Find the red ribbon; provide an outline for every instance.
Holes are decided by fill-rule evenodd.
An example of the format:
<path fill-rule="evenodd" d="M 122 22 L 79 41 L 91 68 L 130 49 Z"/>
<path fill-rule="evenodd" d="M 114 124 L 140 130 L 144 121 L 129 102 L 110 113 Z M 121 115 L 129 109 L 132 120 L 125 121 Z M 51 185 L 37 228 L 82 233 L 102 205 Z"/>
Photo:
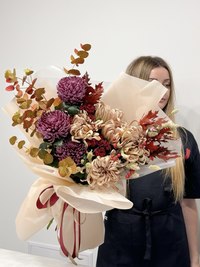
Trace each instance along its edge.
<path fill-rule="evenodd" d="M 48 204 L 51 206 L 53 206 L 59 198 L 56 194 L 55 192 L 53 195 L 49 198 L 51 199 L 49 199 L 43 204 L 40 200 L 40 196 L 48 189 L 53 188 L 53 186 L 50 186 L 48 187 L 41 192 L 37 200 L 36 205 L 38 209 L 40 209 L 47 208 Z"/>
<path fill-rule="evenodd" d="M 73 208 L 73 223 L 74 239 L 74 243 L 73 250 L 72 254 L 70 254 L 66 247 L 64 242 L 64 238 L 67 238 L 64 233 L 64 216 L 66 211 L 69 206 L 68 203 L 64 202 L 61 217 L 61 225 L 60 225 L 58 241 L 59 241 L 60 247 L 62 251 L 66 257 L 74 258 L 78 256 L 78 254 L 80 247 L 80 231 L 81 233 L 80 224 L 80 212 Z M 36 205 L 38 209 L 43 209 L 48 207 L 49 206 L 53 206 L 59 198 L 56 193 L 53 193 L 51 197 L 43 204 L 40 199 L 41 195 L 47 190 L 51 188 L 53 188 L 53 186 L 48 186 L 50 187 L 45 188 L 40 194 L 36 202 Z M 77 212 L 77 219 L 75 218 L 76 214 Z"/>

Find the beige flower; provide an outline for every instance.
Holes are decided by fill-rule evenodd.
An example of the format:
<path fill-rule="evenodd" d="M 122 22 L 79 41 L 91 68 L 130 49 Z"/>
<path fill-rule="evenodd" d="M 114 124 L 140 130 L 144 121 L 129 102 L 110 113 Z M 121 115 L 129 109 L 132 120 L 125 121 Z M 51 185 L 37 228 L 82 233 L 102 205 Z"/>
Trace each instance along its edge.
<path fill-rule="evenodd" d="M 101 119 L 104 123 L 104 124 L 102 128 L 102 134 L 109 142 L 113 143 L 117 143 L 119 140 L 121 136 L 123 131 L 124 123 L 122 120 L 123 114 L 123 112 L 117 109 L 113 109 L 109 106 L 103 103 L 104 102 L 99 102 L 96 106 L 96 110 L 95 117 Z"/>
<path fill-rule="evenodd" d="M 108 120 L 110 121 L 105 122 L 103 127 L 102 128 L 102 135 L 111 143 L 118 143 L 123 133 L 123 128 L 121 127 L 116 127 L 116 125 L 114 121 L 112 120 Z"/>
<path fill-rule="evenodd" d="M 120 160 L 112 160 L 111 156 L 99 157 L 99 156 L 86 166 L 87 177 L 87 181 L 91 188 L 94 189 L 94 188 L 115 186 L 115 183 L 119 181 L 120 178 L 121 168 L 122 167 L 119 161 Z"/>
<path fill-rule="evenodd" d="M 136 166 L 138 165 L 133 165 L 133 163 L 136 163 L 142 165 L 146 164 L 149 160 L 148 155 L 149 157 L 149 151 L 145 150 L 143 144 L 145 140 L 145 136 L 142 128 L 137 122 L 133 122 L 125 129 L 120 141 L 120 143 L 118 143 L 118 146 L 121 150 L 121 154 L 123 158 L 127 160 L 129 166 L 131 162 L 132 166 Z"/>
<path fill-rule="evenodd" d="M 73 137 L 73 141 L 75 141 L 81 139 L 90 139 L 95 138 L 96 140 L 100 140 L 99 134 L 98 131 L 102 126 L 102 121 L 99 120 L 94 122 L 90 119 L 86 112 L 84 112 L 74 116 L 70 131 L 70 132 Z"/>
<path fill-rule="evenodd" d="M 113 109 L 109 106 L 103 103 L 104 102 L 100 102 L 96 105 L 96 109 L 95 116 L 96 118 L 102 120 L 104 123 L 108 121 L 113 120 L 116 126 L 116 127 L 120 127 L 122 122 L 123 113 L 122 111 L 117 109 Z"/>

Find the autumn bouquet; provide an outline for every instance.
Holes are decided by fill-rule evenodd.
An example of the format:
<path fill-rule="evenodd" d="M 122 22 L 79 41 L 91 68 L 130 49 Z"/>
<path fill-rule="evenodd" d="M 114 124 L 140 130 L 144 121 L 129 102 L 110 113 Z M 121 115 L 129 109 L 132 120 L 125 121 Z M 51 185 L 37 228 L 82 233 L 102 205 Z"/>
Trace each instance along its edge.
<path fill-rule="evenodd" d="M 18 125 L 26 135 L 27 140 L 18 140 L 16 136 L 10 137 L 10 143 L 18 147 L 20 155 L 32 170 L 40 176 L 31 188 L 27 197 L 22 205 L 16 221 L 18 234 L 24 240 L 54 219 L 57 225 L 58 238 L 62 251 L 67 257 L 74 258 L 78 256 L 79 251 L 98 246 L 103 240 L 103 228 L 101 212 L 113 208 L 119 208 L 124 209 L 131 208 L 132 203 L 121 194 L 120 185 L 123 180 L 139 177 L 144 169 L 155 170 L 161 167 L 152 163 L 155 158 L 165 162 L 177 158 L 178 152 L 170 148 L 169 143 L 174 140 L 173 130 L 175 126 L 166 116 L 160 116 L 159 111 L 152 108 L 148 110 L 138 119 L 127 120 L 125 111 L 113 106 L 112 102 L 118 90 L 110 97 L 109 93 L 112 92 L 112 85 L 104 94 L 102 82 L 93 85 L 87 72 L 82 76 L 77 67 L 84 62 L 88 55 L 91 47 L 89 44 L 83 44 L 80 50 L 74 49 L 75 55 L 71 55 L 71 63 L 73 67 L 68 69 L 64 68 L 64 75 L 57 83 L 54 97 L 47 98 L 49 88 L 37 87 L 38 79 L 32 70 L 26 69 L 22 78 L 18 77 L 15 69 L 5 71 L 5 77 L 8 84 L 5 90 L 17 92 L 11 105 L 13 113 L 7 108 L 8 113 L 12 116 L 12 126 Z M 130 79 L 138 84 L 138 80 L 123 73 L 123 79 Z M 91 226 L 95 223 L 98 232 Z M 164 93 L 162 88 L 160 95 Z"/>

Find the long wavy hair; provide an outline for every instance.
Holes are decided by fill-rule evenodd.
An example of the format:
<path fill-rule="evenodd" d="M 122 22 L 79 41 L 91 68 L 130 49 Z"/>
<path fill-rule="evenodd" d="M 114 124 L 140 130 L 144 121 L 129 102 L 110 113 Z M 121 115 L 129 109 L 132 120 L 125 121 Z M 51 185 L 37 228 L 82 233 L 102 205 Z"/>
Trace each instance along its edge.
<path fill-rule="evenodd" d="M 126 70 L 126 73 L 130 75 L 138 78 L 143 79 L 148 81 L 152 70 L 158 67 L 162 67 L 164 68 L 168 71 L 170 79 L 170 94 L 169 99 L 167 104 L 164 108 L 163 110 L 170 119 L 175 122 L 174 112 L 173 114 L 174 107 L 175 95 L 173 77 L 172 72 L 169 66 L 166 61 L 159 57 L 147 56 L 143 56 L 138 58 L 137 58 L 131 62 L 128 66 Z M 184 194 L 184 183 L 185 179 L 184 166 L 184 158 L 182 154 L 181 156 L 176 159 L 176 165 L 173 167 L 163 170 L 165 177 L 166 177 L 170 176 L 172 180 L 172 187 L 174 195 L 175 201 L 178 201 L 182 199 Z M 179 138 L 180 136 L 178 130 L 174 131 L 174 136 Z"/>

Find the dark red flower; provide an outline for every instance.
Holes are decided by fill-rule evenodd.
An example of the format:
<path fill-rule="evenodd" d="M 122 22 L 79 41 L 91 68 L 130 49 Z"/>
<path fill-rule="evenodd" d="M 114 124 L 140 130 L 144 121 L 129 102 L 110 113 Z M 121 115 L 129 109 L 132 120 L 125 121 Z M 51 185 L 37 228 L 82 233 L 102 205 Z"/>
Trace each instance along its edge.
<path fill-rule="evenodd" d="M 99 140 L 97 143 L 98 147 L 103 147 L 106 151 L 110 151 L 111 150 L 111 146 L 109 142 L 107 140 L 103 139 Z"/>
<path fill-rule="evenodd" d="M 85 104 L 80 106 L 80 110 L 84 110 L 89 114 L 94 114 L 96 109 L 94 108 L 96 107 L 92 104 Z"/>
<path fill-rule="evenodd" d="M 97 146 L 97 140 L 95 139 L 90 139 L 92 140 L 87 140 L 88 147 L 92 147 L 93 148 Z"/>
<path fill-rule="evenodd" d="M 97 156 L 103 157 L 106 156 L 106 151 L 104 147 L 98 147 L 94 149 L 94 155 Z"/>

